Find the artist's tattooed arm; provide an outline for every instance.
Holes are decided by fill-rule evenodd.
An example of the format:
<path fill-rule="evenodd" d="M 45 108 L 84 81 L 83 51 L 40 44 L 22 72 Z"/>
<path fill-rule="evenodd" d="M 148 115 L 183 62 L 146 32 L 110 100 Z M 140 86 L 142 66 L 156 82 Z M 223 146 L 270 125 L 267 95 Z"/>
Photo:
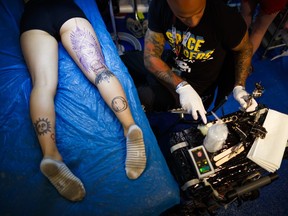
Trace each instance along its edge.
<path fill-rule="evenodd" d="M 144 52 L 145 54 L 145 58 L 153 57 L 160 58 L 164 49 L 165 41 L 164 35 L 162 33 L 158 33 L 154 32 L 149 29 L 148 29 L 146 34 L 145 37 L 145 48 Z"/>
<path fill-rule="evenodd" d="M 249 36 L 247 31 L 246 33 L 239 45 L 234 48 L 233 51 L 235 51 L 235 86 L 238 85 L 244 86 L 245 87 L 247 77 L 248 77 L 250 70 L 252 57 L 253 55 L 253 48 L 251 43 L 249 40 Z"/>
<path fill-rule="evenodd" d="M 145 36 L 144 58 L 144 63 L 146 68 L 157 77 L 161 81 L 168 87 L 174 89 L 183 80 L 174 73 L 173 73 L 171 69 L 161 58 L 161 56 L 163 52 L 165 44 L 165 39 L 163 34 L 154 32 L 149 29 L 148 29 Z"/>

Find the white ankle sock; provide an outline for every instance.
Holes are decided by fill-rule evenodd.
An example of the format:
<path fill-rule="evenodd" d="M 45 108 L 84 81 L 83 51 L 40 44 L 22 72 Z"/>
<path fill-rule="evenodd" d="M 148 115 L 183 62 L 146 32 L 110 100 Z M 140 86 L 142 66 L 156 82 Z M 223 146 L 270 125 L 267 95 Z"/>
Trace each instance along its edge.
<path fill-rule="evenodd" d="M 41 172 L 45 175 L 54 186 L 61 195 L 67 199 L 71 201 L 79 201 L 83 199 L 85 195 L 85 190 L 83 185 L 80 179 L 77 178 L 62 161 L 54 160 L 50 158 L 43 158 L 40 165 Z"/>
<path fill-rule="evenodd" d="M 127 134 L 126 149 L 127 147 L 126 164 L 126 175 L 131 179 L 136 179 L 141 175 L 144 170 L 146 166 L 146 158 L 145 147 L 144 143 L 142 130 L 136 125 L 132 125 L 129 129 Z"/>

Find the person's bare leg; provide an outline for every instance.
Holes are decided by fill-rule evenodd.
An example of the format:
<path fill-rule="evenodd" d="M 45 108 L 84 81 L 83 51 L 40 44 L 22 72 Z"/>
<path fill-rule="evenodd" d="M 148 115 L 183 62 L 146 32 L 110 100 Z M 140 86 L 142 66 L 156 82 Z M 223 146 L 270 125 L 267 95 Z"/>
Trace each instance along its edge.
<path fill-rule="evenodd" d="M 33 85 L 32 91 L 30 97 L 30 113 L 32 120 L 44 157 L 50 157 L 57 160 L 63 160 L 56 146 L 55 137 L 55 122 L 54 99 L 58 78 L 57 79 L 58 61 L 57 41 L 45 32 L 37 30 L 31 30 L 22 34 L 21 41 L 22 51 L 30 73 L 32 79 Z"/>
<path fill-rule="evenodd" d="M 279 12 L 276 12 L 272 14 L 265 14 L 261 9 L 258 14 L 253 25 L 252 30 L 250 36 L 250 40 L 253 46 L 253 54 L 256 52 L 259 47 L 268 28 L 275 18 Z"/>
<path fill-rule="evenodd" d="M 252 23 L 253 16 L 258 3 L 257 2 L 256 0 L 252 0 L 244 1 L 246 0 L 241 0 L 241 2 L 240 11 L 246 23 L 247 27 L 247 29 L 249 29 Z"/>
<path fill-rule="evenodd" d="M 61 195 L 72 201 L 82 200 L 85 195 L 85 191 L 83 185 L 79 179 L 75 177 L 62 161 L 62 157 L 57 149 L 55 137 L 55 118 L 54 99 L 56 92 L 58 77 L 58 44 L 56 40 L 46 32 L 38 30 L 31 30 L 21 34 L 21 45 L 23 54 L 32 78 L 33 86 L 30 98 L 30 115 L 42 150 L 43 156 L 40 166 L 42 172 L 56 188 Z"/>
<path fill-rule="evenodd" d="M 142 173 L 146 166 L 146 157 L 145 148 L 142 131 L 135 123 L 131 113 L 125 93 L 117 77 L 107 68 L 101 48 L 96 35 L 90 23 L 86 19 L 80 18 L 74 18 L 76 19 L 71 19 L 64 23 L 60 31 L 62 43 L 72 57 L 88 79 L 97 87 L 104 100 L 113 111 L 119 120 L 123 127 L 125 136 L 127 136 L 126 174 L 131 179 L 137 179 Z"/>

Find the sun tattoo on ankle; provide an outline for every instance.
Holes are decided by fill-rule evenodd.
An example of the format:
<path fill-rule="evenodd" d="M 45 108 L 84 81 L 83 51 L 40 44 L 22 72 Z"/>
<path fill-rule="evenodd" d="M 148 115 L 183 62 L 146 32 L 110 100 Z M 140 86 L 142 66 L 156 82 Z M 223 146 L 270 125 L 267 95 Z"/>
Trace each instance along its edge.
<path fill-rule="evenodd" d="M 37 135 L 42 136 L 40 135 L 44 135 L 50 132 L 51 132 L 51 124 L 49 120 L 47 119 L 49 118 L 43 119 L 45 118 L 40 118 L 34 123 L 34 127 L 36 131 Z"/>

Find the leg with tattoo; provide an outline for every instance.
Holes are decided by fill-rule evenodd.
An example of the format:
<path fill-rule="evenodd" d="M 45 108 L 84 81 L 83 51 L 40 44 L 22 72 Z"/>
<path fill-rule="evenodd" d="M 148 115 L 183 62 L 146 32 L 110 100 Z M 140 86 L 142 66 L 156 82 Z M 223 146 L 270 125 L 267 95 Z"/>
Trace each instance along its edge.
<path fill-rule="evenodd" d="M 124 90 L 118 78 L 110 71 L 106 65 L 103 53 L 95 32 L 94 31 L 91 25 L 87 20 L 81 18 L 77 18 L 68 21 L 63 25 L 60 32 L 62 41 L 64 46 L 85 75 L 98 89 L 102 97 L 106 103 L 113 111 L 123 127 L 125 137 L 127 134 L 127 151 L 126 168 L 128 177 L 132 179 L 138 178 L 146 167 L 146 157 L 142 131 L 138 126 L 136 126 L 130 110 Z"/>
<path fill-rule="evenodd" d="M 55 119 L 56 119 L 54 99 L 56 93 L 58 78 L 58 43 L 56 39 L 46 32 L 38 30 L 30 30 L 22 34 L 20 39 L 24 57 L 28 65 L 32 80 L 33 86 L 30 97 L 30 113 L 33 124 L 43 155 L 43 159 L 40 166 L 42 172 L 56 188 L 62 196 L 72 201 L 81 200 L 85 195 L 85 191 L 80 180 L 75 177 L 62 161 L 62 157 L 57 147 L 56 142 Z"/>
<path fill-rule="evenodd" d="M 43 173 L 62 196 L 71 201 L 79 201 L 83 199 L 85 195 L 85 190 L 81 180 L 77 178 L 61 160 L 63 159 L 57 149 L 55 139 L 55 129 L 51 127 L 52 124 L 49 118 L 40 118 L 34 123 L 34 127 L 39 140 L 42 146 L 44 157 L 41 162 L 40 167 L 42 173 Z"/>

